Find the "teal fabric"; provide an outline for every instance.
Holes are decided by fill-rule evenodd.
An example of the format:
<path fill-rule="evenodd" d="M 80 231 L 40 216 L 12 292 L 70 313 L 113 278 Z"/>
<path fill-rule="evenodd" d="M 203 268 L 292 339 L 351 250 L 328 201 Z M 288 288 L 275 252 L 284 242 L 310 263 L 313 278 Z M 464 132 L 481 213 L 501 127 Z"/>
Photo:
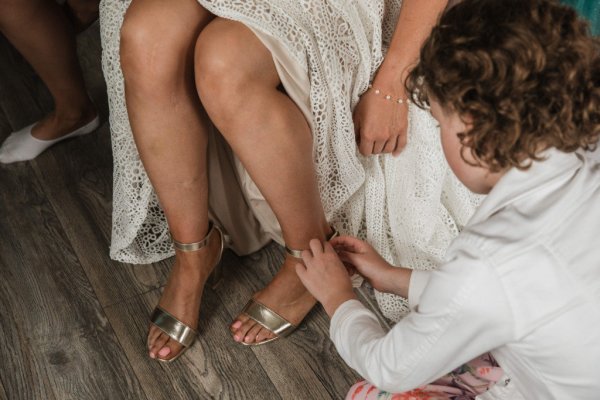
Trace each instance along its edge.
<path fill-rule="evenodd" d="M 592 33 L 597 36 L 600 36 L 600 0 L 561 0 L 563 4 L 569 5 L 576 9 L 581 15 L 588 19 L 590 23 Z"/>

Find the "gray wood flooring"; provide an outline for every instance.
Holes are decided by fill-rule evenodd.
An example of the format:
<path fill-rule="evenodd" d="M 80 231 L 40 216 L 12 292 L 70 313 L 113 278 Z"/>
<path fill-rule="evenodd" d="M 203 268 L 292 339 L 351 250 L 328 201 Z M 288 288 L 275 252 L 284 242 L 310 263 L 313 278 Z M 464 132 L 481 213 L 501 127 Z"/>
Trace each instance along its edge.
<path fill-rule="evenodd" d="M 281 248 L 273 243 L 251 256 L 241 258 L 228 251 L 223 258 L 225 279 L 218 290 L 206 289 L 203 298 L 199 339 L 179 362 L 166 365 L 149 360 L 144 346 L 149 313 L 157 302 L 170 266 L 169 260 L 150 265 L 129 265 L 112 261 L 108 254 L 111 220 L 112 166 L 109 127 L 106 121 L 97 132 L 58 145 L 31 162 L 0 166 L 0 399 L 235 399 L 341 399 L 358 377 L 340 359 L 328 337 L 328 318 L 319 306 L 314 309 L 296 333 L 289 338 L 266 346 L 249 348 L 235 344 L 228 333 L 228 324 L 251 295 L 269 281 L 282 258 Z M 0 141 L 13 130 L 37 120 L 52 108 L 51 98 L 43 85 L 19 54 L 0 35 Z M 103 122 L 107 120 L 107 103 L 100 65 L 100 48 L 98 26 L 93 26 L 78 38 L 81 60 L 89 91 L 100 109 Z"/>

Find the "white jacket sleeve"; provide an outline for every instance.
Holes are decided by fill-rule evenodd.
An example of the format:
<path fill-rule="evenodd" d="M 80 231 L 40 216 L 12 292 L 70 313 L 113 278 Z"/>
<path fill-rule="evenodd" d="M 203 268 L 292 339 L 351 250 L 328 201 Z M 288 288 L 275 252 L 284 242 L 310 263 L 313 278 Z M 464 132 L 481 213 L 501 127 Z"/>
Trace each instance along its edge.
<path fill-rule="evenodd" d="M 508 301 L 499 280 L 492 269 L 478 257 L 460 251 L 457 257 L 437 270 L 431 272 L 416 309 L 386 333 L 379 324 L 374 314 L 356 300 L 347 301 L 338 308 L 332 318 L 330 334 L 342 358 L 363 377 L 380 389 L 394 393 L 403 392 L 431 382 L 470 360 L 511 340 L 514 324 Z"/>
<path fill-rule="evenodd" d="M 431 275 L 432 271 L 426 270 L 412 270 L 411 276 L 409 284 L 408 301 L 410 309 L 414 311 L 419 303 L 422 294 L 428 282 Z"/>

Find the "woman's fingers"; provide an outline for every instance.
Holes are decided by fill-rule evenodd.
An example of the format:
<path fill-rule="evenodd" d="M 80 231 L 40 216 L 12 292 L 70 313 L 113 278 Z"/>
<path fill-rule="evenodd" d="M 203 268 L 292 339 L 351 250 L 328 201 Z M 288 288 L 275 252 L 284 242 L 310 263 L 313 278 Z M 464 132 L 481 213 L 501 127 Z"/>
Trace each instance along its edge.
<path fill-rule="evenodd" d="M 388 95 L 385 99 L 380 96 L 373 95 L 369 95 L 370 92 L 365 92 L 358 103 L 353 114 L 354 129 L 359 152 L 365 156 L 391 153 L 397 156 L 406 145 L 406 128 L 408 124 L 408 109 L 403 102 L 398 104 L 396 101 L 391 101 Z M 393 92 L 394 88 L 387 87 L 380 90 L 384 92 Z M 396 97 L 401 98 L 405 97 L 398 93 Z"/>
<path fill-rule="evenodd" d="M 359 150 L 362 155 L 369 156 L 367 155 L 386 154 L 393 153 L 393 155 L 397 155 L 402 151 L 406 144 L 406 132 L 401 132 L 400 134 L 394 135 L 390 135 L 389 138 L 385 139 L 374 140 L 367 138 L 361 132 L 361 137 L 359 143 Z"/>
<path fill-rule="evenodd" d="M 391 153 L 395 152 L 399 138 L 399 136 L 397 136 L 387 141 L 385 146 L 382 150 L 382 153 Z"/>
<path fill-rule="evenodd" d="M 398 156 L 402 151 L 405 147 L 407 143 L 407 133 L 405 129 L 397 138 L 397 140 L 395 144 L 395 148 L 393 149 L 392 154 L 394 156 Z"/>
<path fill-rule="evenodd" d="M 384 153 L 384 150 L 388 142 L 389 141 L 383 140 L 379 140 L 381 141 L 376 141 L 373 146 L 373 154 L 379 154 Z"/>
<path fill-rule="evenodd" d="M 360 153 L 364 156 L 368 156 L 372 154 L 373 154 L 373 152 L 374 142 L 362 136 L 362 132 L 361 135 L 358 145 L 359 143 L 359 149 Z"/>

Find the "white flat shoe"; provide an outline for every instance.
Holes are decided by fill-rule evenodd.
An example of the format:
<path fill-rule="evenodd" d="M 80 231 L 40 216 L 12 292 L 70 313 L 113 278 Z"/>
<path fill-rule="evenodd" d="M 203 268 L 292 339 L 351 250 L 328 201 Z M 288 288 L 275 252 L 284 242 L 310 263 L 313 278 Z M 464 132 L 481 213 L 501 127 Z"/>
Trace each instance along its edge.
<path fill-rule="evenodd" d="M 41 140 L 32 136 L 31 132 L 33 127 L 37 122 L 26 127 L 18 131 L 11 133 L 2 144 L 0 148 L 0 163 L 6 164 L 23 161 L 27 161 L 33 159 L 51 146 L 61 141 L 78 136 L 84 135 L 92 132 L 98 128 L 100 124 L 99 116 L 96 116 L 93 120 L 81 127 L 59 138 L 51 140 Z"/>

